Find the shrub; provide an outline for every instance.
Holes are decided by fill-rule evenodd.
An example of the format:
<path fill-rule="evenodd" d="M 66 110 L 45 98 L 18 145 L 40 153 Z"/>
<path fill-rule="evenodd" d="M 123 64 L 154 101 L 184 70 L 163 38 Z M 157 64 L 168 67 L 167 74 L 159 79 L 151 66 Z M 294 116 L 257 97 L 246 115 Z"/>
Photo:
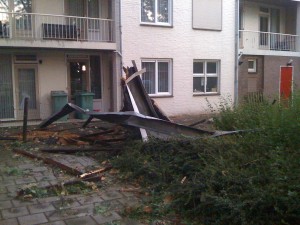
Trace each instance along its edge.
<path fill-rule="evenodd" d="M 255 129 L 256 132 L 243 133 L 239 135 L 214 138 L 205 138 L 194 140 L 187 139 L 183 140 L 151 140 L 147 143 L 135 142 L 127 146 L 127 150 L 112 163 L 119 168 L 132 178 L 140 181 L 154 193 L 162 198 L 167 195 L 171 195 L 173 200 L 169 206 L 169 211 L 174 210 L 182 216 L 189 218 L 197 224 L 243 224 L 247 225 L 288 224 L 300 224 L 300 209 L 299 205 L 300 199 L 300 141 L 299 137 L 300 123 L 300 96 L 295 96 L 288 106 L 269 104 L 265 102 L 249 103 L 236 108 L 223 107 L 219 116 L 214 119 L 219 129 Z"/>

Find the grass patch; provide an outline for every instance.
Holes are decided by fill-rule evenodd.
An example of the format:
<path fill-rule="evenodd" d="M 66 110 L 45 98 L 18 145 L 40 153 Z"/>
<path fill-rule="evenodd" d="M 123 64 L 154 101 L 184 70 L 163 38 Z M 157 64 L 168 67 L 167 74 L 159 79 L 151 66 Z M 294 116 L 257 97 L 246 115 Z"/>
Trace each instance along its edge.
<path fill-rule="evenodd" d="M 24 175 L 23 169 L 22 171 L 20 168 L 12 167 L 7 167 L 4 169 L 4 173 L 9 176 L 19 176 Z"/>
<path fill-rule="evenodd" d="M 79 194 L 88 193 L 94 190 L 95 189 L 94 184 L 87 182 L 81 182 L 75 184 L 63 186 L 50 186 L 46 188 L 42 187 L 39 187 L 35 184 L 31 184 L 24 187 L 22 189 L 19 193 L 19 198 L 23 199 L 40 198 L 55 196 L 65 196 L 75 194 Z"/>
<path fill-rule="evenodd" d="M 126 174 L 126 178 L 137 180 L 147 188 L 158 201 L 152 203 L 153 212 L 159 211 L 164 213 L 155 216 L 164 218 L 171 214 L 180 216 L 184 224 L 232 224 L 257 225 L 300 224 L 300 210 L 299 206 L 300 198 L 300 137 L 300 96 L 294 96 L 293 101 L 284 106 L 279 104 L 273 105 L 263 101 L 259 102 L 251 102 L 234 109 L 226 105 L 221 105 L 220 113 L 215 119 L 215 125 L 221 130 L 256 129 L 256 132 L 244 133 L 240 135 L 215 138 L 206 138 L 195 140 L 172 140 L 168 141 L 156 140 L 150 140 L 147 144 L 138 141 L 130 144 L 125 152 L 113 161 L 114 166 L 118 168 Z M 169 203 L 164 205 L 164 200 L 167 196 L 171 196 Z"/>

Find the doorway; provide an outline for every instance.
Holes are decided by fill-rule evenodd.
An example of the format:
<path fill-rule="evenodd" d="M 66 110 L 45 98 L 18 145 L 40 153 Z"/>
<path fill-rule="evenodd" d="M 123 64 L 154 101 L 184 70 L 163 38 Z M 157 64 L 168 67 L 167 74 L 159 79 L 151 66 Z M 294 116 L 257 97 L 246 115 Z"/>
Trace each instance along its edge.
<path fill-rule="evenodd" d="M 28 108 L 28 119 L 39 119 L 39 115 L 38 92 L 38 87 L 37 66 L 35 65 L 16 65 L 15 68 L 15 73 L 16 77 L 15 81 L 16 93 L 16 107 L 17 119 L 21 119 L 23 115 L 23 111 L 24 107 L 25 97 L 29 97 Z"/>
<path fill-rule="evenodd" d="M 75 102 L 75 94 L 82 92 L 90 92 L 94 94 L 93 101 L 93 106 L 94 110 L 99 111 L 102 107 L 102 97 L 103 87 L 102 66 L 101 55 L 68 55 L 68 78 L 69 94 L 68 94 L 70 102 Z"/>
<path fill-rule="evenodd" d="M 260 39 L 259 43 L 261 48 L 265 48 L 268 47 L 269 43 L 269 16 L 267 15 L 261 15 L 260 18 Z"/>
<path fill-rule="evenodd" d="M 282 100 L 286 100 L 290 98 L 292 94 L 292 90 L 293 74 L 293 67 L 291 66 L 282 66 L 280 70 L 280 99 Z"/>
<path fill-rule="evenodd" d="M 69 63 L 69 67 L 70 93 L 69 92 L 70 100 L 73 101 L 74 101 L 76 93 L 85 92 L 89 91 L 89 78 L 88 74 L 89 68 L 88 61 L 83 60 L 79 60 L 77 61 L 70 61 Z"/>

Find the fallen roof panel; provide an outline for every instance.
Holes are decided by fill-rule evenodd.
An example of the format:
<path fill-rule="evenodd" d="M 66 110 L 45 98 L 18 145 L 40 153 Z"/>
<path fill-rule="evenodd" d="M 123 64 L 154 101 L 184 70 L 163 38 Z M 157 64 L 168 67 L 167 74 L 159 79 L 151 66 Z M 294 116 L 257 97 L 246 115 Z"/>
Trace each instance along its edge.
<path fill-rule="evenodd" d="M 91 118 L 95 118 L 113 123 L 130 126 L 134 127 L 141 128 L 159 133 L 165 134 L 169 136 L 183 136 L 194 137 L 199 136 L 205 134 L 213 134 L 214 132 L 203 130 L 198 129 L 167 121 L 159 119 L 153 117 L 145 116 L 139 113 L 133 112 L 92 112 L 86 111 L 79 107 L 71 103 L 68 103 L 63 107 L 61 111 L 55 114 L 41 123 L 39 128 L 44 128 L 48 126 L 57 120 L 70 113 L 74 111 L 81 113 L 86 114 L 90 116 L 90 120 Z"/>

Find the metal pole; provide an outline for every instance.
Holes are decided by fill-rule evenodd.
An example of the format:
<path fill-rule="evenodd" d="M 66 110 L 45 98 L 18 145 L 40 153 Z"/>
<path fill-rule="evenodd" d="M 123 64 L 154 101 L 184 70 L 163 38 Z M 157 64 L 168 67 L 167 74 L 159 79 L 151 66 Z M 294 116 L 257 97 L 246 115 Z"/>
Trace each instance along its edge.
<path fill-rule="evenodd" d="M 29 98 L 27 97 L 25 97 L 24 102 L 24 107 L 23 122 L 23 142 L 26 142 L 27 140 L 27 128 L 28 112 L 28 106 Z"/>
<path fill-rule="evenodd" d="M 237 106 L 238 104 L 239 98 L 238 100 L 239 78 L 239 72 L 238 68 L 239 64 L 239 58 L 238 54 L 239 46 L 239 6 L 240 2 L 241 1 L 237 0 L 235 2 L 235 65 L 234 63 L 235 71 L 234 88 L 234 106 Z"/>

